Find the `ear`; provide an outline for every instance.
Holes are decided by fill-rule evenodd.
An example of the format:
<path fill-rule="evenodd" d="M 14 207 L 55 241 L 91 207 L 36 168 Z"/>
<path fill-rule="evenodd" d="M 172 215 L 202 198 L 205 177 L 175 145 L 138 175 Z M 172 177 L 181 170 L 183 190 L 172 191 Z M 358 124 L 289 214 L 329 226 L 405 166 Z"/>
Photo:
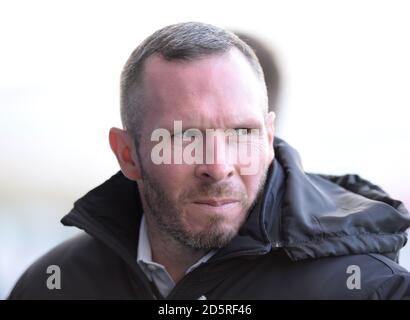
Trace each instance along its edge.
<path fill-rule="evenodd" d="M 272 161 L 274 157 L 274 150 L 273 146 L 275 130 L 275 120 L 276 116 L 274 112 L 272 111 L 268 113 L 266 121 L 267 132 L 268 138 L 269 148 L 270 152 L 271 150 L 270 157 Z"/>
<path fill-rule="evenodd" d="M 136 155 L 134 143 L 132 139 L 126 131 L 118 128 L 112 127 L 109 132 L 109 142 L 112 150 L 116 157 L 121 169 L 122 173 L 129 179 L 135 181 L 141 179 L 141 175 L 140 166 Z"/>

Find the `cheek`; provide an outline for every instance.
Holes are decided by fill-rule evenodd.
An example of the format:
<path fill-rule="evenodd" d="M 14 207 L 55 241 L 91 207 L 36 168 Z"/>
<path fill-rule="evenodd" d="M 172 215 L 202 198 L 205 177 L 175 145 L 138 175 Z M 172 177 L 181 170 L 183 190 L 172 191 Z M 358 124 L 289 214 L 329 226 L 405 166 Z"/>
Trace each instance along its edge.
<path fill-rule="evenodd" d="M 248 146 L 251 152 L 248 156 L 248 165 L 239 164 L 237 169 L 240 175 L 242 181 L 247 191 L 249 197 L 255 196 L 259 190 L 262 180 L 265 176 L 268 168 L 274 156 L 273 147 L 269 145 L 268 140 L 262 139 Z"/>
<path fill-rule="evenodd" d="M 249 200 L 253 200 L 257 193 L 260 185 L 260 182 L 262 178 L 262 174 L 258 174 L 254 175 L 242 175 L 241 178 L 243 184 L 246 190 Z"/>
<path fill-rule="evenodd" d="M 254 180 L 259 180 L 259 177 L 263 175 L 273 158 L 273 147 L 269 145 L 267 139 L 257 139 L 255 141 L 240 145 L 236 157 L 238 171 L 241 176 L 246 176 L 250 175 L 255 176 Z"/>
<path fill-rule="evenodd" d="M 189 181 L 191 181 L 192 174 L 192 166 L 185 165 L 181 164 L 163 164 L 159 165 L 151 164 L 150 168 L 150 172 L 153 172 L 157 181 L 162 189 L 173 198 L 176 199 L 180 194 L 186 190 L 189 185 Z"/>

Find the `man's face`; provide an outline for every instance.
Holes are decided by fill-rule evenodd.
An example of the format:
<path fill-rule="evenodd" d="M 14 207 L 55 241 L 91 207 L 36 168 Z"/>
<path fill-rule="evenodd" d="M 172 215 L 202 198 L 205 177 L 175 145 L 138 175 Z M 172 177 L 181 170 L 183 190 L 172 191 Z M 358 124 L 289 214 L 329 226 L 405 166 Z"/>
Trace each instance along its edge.
<path fill-rule="evenodd" d="M 273 158 L 273 115 L 264 116 L 263 109 L 264 99 L 260 82 L 245 57 L 238 50 L 234 49 L 222 55 L 212 55 L 190 62 L 168 61 L 158 56 L 152 56 L 146 62 L 144 74 L 144 103 L 146 107 L 144 116 L 139 149 L 140 167 L 142 178 L 138 183 L 145 212 L 156 224 L 159 229 L 188 247 L 199 249 L 206 249 L 223 247 L 234 237 L 245 220 L 250 208 L 263 188 L 268 168 Z M 195 128 L 204 133 L 204 153 L 211 152 L 214 161 L 195 164 L 182 163 L 156 164 L 151 160 L 151 153 L 157 142 L 150 139 L 154 130 L 162 128 L 174 133 L 174 121 L 181 121 L 183 129 Z M 213 144 L 205 136 L 206 129 L 213 129 L 220 133 L 230 129 L 258 129 L 260 133 L 245 141 L 251 160 L 257 169 L 251 174 L 241 174 L 241 170 L 246 165 L 238 159 L 238 154 L 225 138 L 220 139 L 220 135 L 211 136 Z M 174 155 L 174 135 L 168 142 Z"/>

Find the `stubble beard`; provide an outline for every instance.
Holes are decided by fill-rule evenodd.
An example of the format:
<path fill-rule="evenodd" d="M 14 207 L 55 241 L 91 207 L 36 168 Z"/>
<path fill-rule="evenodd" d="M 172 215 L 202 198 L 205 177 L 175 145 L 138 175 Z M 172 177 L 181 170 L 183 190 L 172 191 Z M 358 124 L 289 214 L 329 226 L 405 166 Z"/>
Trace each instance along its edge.
<path fill-rule="evenodd" d="M 179 202 L 182 206 L 191 200 L 200 196 L 204 198 L 209 197 L 226 197 L 233 196 L 238 199 L 241 199 L 240 204 L 242 211 L 234 225 L 228 227 L 222 227 L 225 217 L 218 215 L 210 215 L 205 225 L 201 231 L 195 232 L 189 228 L 183 219 L 182 208 L 168 197 L 166 191 L 161 187 L 161 183 L 141 168 L 142 174 L 143 190 L 142 195 L 148 210 L 147 214 L 152 218 L 161 233 L 172 238 L 184 246 L 196 250 L 208 250 L 221 248 L 226 246 L 237 234 L 240 228 L 246 220 L 251 210 L 264 188 L 266 181 L 268 168 L 265 169 L 258 185 L 258 189 L 254 200 L 250 204 L 246 191 L 242 190 L 236 190 L 228 183 L 212 183 L 202 184 L 194 190 L 188 190 L 181 195 Z"/>

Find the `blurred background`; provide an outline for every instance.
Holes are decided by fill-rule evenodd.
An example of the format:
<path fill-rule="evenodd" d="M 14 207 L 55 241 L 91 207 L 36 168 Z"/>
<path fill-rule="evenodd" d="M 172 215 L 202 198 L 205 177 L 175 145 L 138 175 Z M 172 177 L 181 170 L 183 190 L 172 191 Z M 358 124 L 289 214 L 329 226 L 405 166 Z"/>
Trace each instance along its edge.
<path fill-rule="evenodd" d="M 357 173 L 385 189 L 392 196 L 410 206 L 410 130 L 409 126 L 410 106 L 410 2 L 395 0 L 355 0 L 335 1 L 331 0 L 207 1 L 25 1 L 0 1 L 0 183 L 0 298 L 5 298 L 20 274 L 37 258 L 58 243 L 76 233 L 74 229 L 60 226 L 59 221 L 71 208 L 74 201 L 116 172 L 118 167 L 108 145 L 108 131 L 111 126 L 121 126 L 119 114 L 119 76 L 122 67 L 131 52 L 144 38 L 165 25 L 185 21 L 201 21 L 256 36 L 271 48 L 280 69 L 280 94 L 275 104 L 278 108 L 277 133 L 300 152 L 306 171 L 334 174 Z M 410 245 L 402 249 L 401 264 L 410 269 Z"/>

